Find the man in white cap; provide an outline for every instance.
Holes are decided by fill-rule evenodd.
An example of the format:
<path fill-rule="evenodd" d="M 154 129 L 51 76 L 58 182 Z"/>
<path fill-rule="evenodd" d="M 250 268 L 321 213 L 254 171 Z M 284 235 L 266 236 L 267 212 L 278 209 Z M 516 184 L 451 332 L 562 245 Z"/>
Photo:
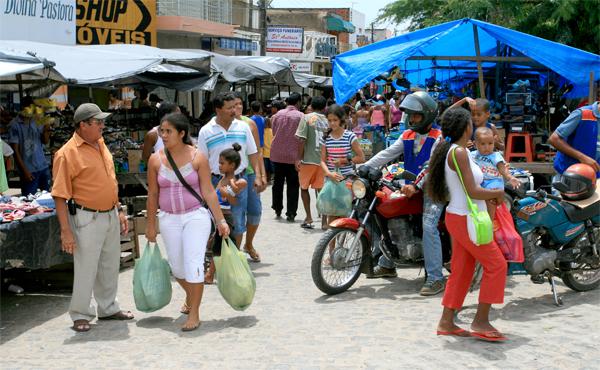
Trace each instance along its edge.
<path fill-rule="evenodd" d="M 102 112 L 96 104 L 86 103 L 79 106 L 74 113 L 75 131 L 72 137 L 55 155 L 53 166 L 53 187 L 52 192 L 56 205 L 56 212 L 60 223 L 62 250 L 74 256 L 74 275 L 73 292 L 69 312 L 74 323 L 73 330 L 82 332 L 90 330 L 90 321 L 96 317 L 96 310 L 91 304 L 92 293 L 97 303 L 97 315 L 99 319 L 124 320 L 134 319 L 130 311 L 121 311 L 116 299 L 120 259 L 120 241 L 119 230 L 123 233 L 127 233 L 128 229 L 127 219 L 121 209 L 118 199 L 118 189 L 112 155 L 106 146 L 102 136 L 105 119 L 111 114 Z"/>

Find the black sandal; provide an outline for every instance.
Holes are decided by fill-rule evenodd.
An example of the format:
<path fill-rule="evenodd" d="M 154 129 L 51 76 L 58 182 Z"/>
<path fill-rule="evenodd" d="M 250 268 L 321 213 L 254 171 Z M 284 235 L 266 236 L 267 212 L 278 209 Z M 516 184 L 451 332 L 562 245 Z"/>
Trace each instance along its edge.
<path fill-rule="evenodd" d="M 314 229 L 314 227 L 313 222 L 308 223 L 306 222 L 300 225 L 301 228 L 308 229 Z"/>
<path fill-rule="evenodd" d="M 82 319 L 78 319 L 80 320 L 75 320 L 73 323 L 72 329 L 77 332 L 85 332 L 90 331 L 91 327 L 88 320 Z"/>

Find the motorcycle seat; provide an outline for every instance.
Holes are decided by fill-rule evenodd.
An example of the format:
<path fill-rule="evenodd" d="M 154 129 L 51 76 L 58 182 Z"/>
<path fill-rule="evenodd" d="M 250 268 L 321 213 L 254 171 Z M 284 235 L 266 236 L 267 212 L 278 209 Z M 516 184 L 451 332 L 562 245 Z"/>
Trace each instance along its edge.
<path fill-rule="evenodd" d="M 600 211 L 600 201 L 597 201 L 585 207 L 580 208 L 567 202 L 561 202 L 561 206 L 562 205 L 569 220 L 574 223 L 579 223 L 597 216 Z"/>

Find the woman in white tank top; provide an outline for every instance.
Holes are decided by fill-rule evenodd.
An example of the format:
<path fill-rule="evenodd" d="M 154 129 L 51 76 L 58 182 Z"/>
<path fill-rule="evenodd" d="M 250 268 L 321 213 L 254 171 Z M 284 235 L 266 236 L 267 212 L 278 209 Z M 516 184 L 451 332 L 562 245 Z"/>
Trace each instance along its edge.
<path fill-rule="evenodd" d="M 454 152 L 467 192 L 480 210 L 486 211 L 485 200 L 494 200 L 501 203 L 504 195 L 503 190 L 487 190 L 480 186 L 484 175 L 468 154 L 467 143 L 472 133 L 472 125 L 469 111 L 462 108 L 454 108 L 446 111 L 441 118 L 442 129 L 445 141 L 439 144 L 431 157 L 427 190 L 434 201 L 449 201 L 446 211 L 445 222 L 452 241 L 451 273 L 447 283 L 442 303 L 444 309 L 437 328 L 437 334 L 464 337 L 472 336 L 487 341 L 502 341 L 507 339 L 502 333 L 493 327 L 489 321 L 489 312 L 492 304 L 503 303 L 507 264 L 500 250 L 494 241 L 488 244 L 477 246 L 470 241 L 467 229 L 467 218 L 468 210 L 466 196 L 455 168 L 452 156 Z M 479 303 L 476 315 L 471 325 L 471 331 L 464 330 L 454 323 L 454 313 L 461 309 L 472 280 L 476 261 L 480 263 L 484 268 L 479 297 Z"/>

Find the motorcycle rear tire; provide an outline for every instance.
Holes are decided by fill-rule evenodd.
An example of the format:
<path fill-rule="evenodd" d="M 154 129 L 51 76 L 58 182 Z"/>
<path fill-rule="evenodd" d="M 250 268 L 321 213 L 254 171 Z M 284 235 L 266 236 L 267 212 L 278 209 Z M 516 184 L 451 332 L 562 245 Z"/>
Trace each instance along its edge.
<path fill-rule="evenodd" d="M 363 235 L 360 240 L 361 256 L 361 261 L 356 270 L 344 284 L 335 286 L 328 283 L 323 275 L 322 265 L 324 254 L 328 252 L 329 244 L 334 238 L 336 236 L 342 232 L 352 233 L 356 236 L 356 232 L 351 230 L 338 228 L 334 228 L 328 230 L 321 238 L 317 244 L 313 253 L 311 264 L 311 272 L 313 281 L 319 290 L 328 295 L 333 295 L 341 293 L 347 290 L 355 283 L 359 276 L 360 276 L 367 252 L 367 241 Z"/>

